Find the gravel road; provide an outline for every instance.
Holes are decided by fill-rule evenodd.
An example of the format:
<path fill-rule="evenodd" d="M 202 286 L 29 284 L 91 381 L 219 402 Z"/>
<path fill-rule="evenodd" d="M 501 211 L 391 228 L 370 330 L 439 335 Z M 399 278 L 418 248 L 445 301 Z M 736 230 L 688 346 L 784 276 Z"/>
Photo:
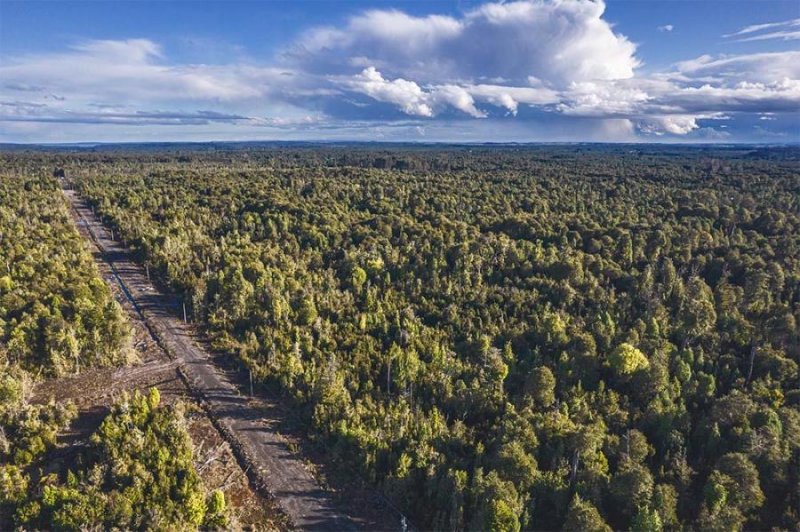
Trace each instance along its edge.
<path fill-rule="evenodd" d="M 270 494 L 295 527 L 305 530 L 333 530 L 386 529 L 386 523 L 377 523 L 373 520 L 350 516 L 336 507 L 331 493 L 320 486 L 301 458 L 292 451 L 277 429 L 276 420 L 265 419 L 265 412 L 251 403 L 246 396 L 241 395 L 237 387 L 214 362 L 210 352 L 196 341 L 192 327 L 185 324 L 179 316 L 182 312 L 175 298 L 162 293 L 149 281 L 143 268 L 134 262 L 128 249 L 111 239 L 111 235 L 84 201 L 72 190 L 65 189 L 64 193 L 74 209 L 77 222 L 85 227 L 103 253 L 105 260 L 111 265 L 118 283 L 154 333 L 163 347 L 177 363 L 193 392 L 202 399 L 210 415 L 231 445 L 250 468 L 251 477 L 259 486 Z M 136 370 L 147 371 L 146 366 Z"/>

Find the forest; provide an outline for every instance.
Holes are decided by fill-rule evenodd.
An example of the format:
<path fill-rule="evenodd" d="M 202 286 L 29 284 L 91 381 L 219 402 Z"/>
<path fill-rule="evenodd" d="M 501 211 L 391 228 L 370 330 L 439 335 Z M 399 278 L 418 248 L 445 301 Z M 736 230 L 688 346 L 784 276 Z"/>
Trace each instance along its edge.
<path fill-rule="evenodd" d="M 105 366 L 121 366 L 134 362 L 136 355 L 130 344 L 130 330 L 126 316 L 97 269 L 89 249 L 73 223 L 57 180 L 27 167 L 25 178 L 5 164 L 0 179 L 0 396 L 0 530 L 24 529 L 29 530 L 144 529 L 160 530 L 225 527 L 228 519 L 223 493 L 206 493 L 194 468 L 192 447 L 185 426 L 182 408 L 161 406 L 158 390 L 121 398 L 69 468 L 53 467 L 60 436 L 79 415 L 72 402 L 31 402 L 33 386 L 45 379 L 62 377 Z"/>
<path fill-rule="evenodd" d="M 128 335 L 124 314 L 101 277 L 82 238 L 74 226 L 56 179 L 6 176 L 0 179 L 0 330 L 0 364 L 8 368 L 7 375 L 26 373 L 38 377 L 54 377 L 78 373 L 81 368 L 125 364 L 132 353 L 127 343 Z"/>
<path fill-rule="evenodd" d="M 14 170 L 63 168 L 70 180 L 162 284 L 179 296 L 216 349 L 250 372 L 262 393 L 279 393 L 307 423 L 308 437 L 326 448 L 329 459 L 366 478 L 402 509 L 416 528 L 426 530 L 674 530 L 795 529 L 800 520 L 800 153 L 796 148 L 588 146 L 457 147 L 363 146 L 183 147 L 7 153 L 2 164 Z M 44 259 L 15 261 L 48 241 L 49 235 L 25 244 L 31 220 L 58 224 L 59 207 L 32 208 L 15 218 L 12 207 L 54 184 L 45 179 L 3 193 L 15 195 L 1 212 L 4 230 L 18 236 L 0 239 L 7 265 L 22 272 L 0 278 L 1 356 L 19 371 L 70 372 L 85 364 L 116 363 L 121 337 L 112 306 L 94 293 L 95 305 L 57 313 L 55 308 L 81 300 L 40 284 L 16 294 Z M 89 469 L 64 481 L 94 487 Z M 96 441 L 114 437 L 114 411 Z M 158 402 L 143 396 L 131 400 L 146 410 Z M 179 517 L 200 524 L 200 510 Z"/>
<path fill-rule="evenodd" d="M 798 522 L 800 483 L 800 334 L 800 178 L 797 149 L 586 147 L 508 148 L 278 148 L 258 150 L 134 151 L 67 156 L 75 184 L 158 277 L 184 300 L 215 346 L 249 370 L 265 390 L 279 390 L 309 422 L 309 435 L 327 446 L 332 460 L 343 462 L 377 485 L 422 529 L 496 529 L 641 530 L 794 528 Z"/>

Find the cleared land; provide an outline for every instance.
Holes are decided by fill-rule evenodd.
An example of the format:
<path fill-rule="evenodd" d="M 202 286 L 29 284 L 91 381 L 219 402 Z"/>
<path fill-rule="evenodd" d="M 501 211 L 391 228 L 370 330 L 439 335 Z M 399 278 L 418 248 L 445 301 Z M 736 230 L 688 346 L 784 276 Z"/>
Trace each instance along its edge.
<path fill-rule="evenodd" d="M 179 315 L 181 311 L 179 302 L 158 290 L 141 267 L 132 260 L 129 250 L 116 241 L 84 201 L 72 190 L 63 191 L 72 205 L 82 234 L 89 236 L 102 253 L 102 258 L 110 266 L 113 278 L 172 360 L 148 362 L 141 366 L 119 370 L 105 376 L 111 383 L 133 379 L 157 383 L 166 371 L 178 370 L 194 394 L 199 398 L 217 427 L 234 449 L 240 460 L 245 464 L 254 483 L 273 498 L 292 526 L 302 529 L 321 530 L 386 529 L 398 526 L 388 510 L 382 509 L 379 497 L 369 503 L 370 510 L 361 515 L 348 515 L 337 507 L 332 493 L 320 486 L 301 456 L 294 452 L 290 443 L 278 430 L 281 420 L 269 414 L 280 411 L 276 405 L 244 396 L 228 374 L 215 365 L 213 356 L 200 342 L 193 327 L 183 322 Z"/>
<path fill-rule="evenodd" d="M 179 360 L 172 358 L 163 350 L 142 316 L 134 307 L 118 280 L 111 264 L 105 260 L 103 252 L 94 240 L 86 224 L 82 222 L 77 212 L 73 211 L 80 233 L 86 238 L 103 277 L 109 284 L 115 297 L 128 313 L 133 335 L 133 346 L 140 363 L 120 368 L 94 368 L 86 370 L 77 375 L 44 380 L 36 385 L 33 392 L 32 402 L 45 403 L 53 399 L 60 401 L 72 401 L 77 407 L 79 415 L 66 432 L 59 435 L 59 445 L 49 453 L 45 461 L 49 472 L 57 471 L 77 457 L 89 438 L 98 428 L 112 405 L 123 393 L 158 387 L 163 402 L 172 403 L 179 400 L 194 403 L 192 393 L 179 370 Z M 197 407 L 191 407 L 187 412 L 188 430 L 195 447 L 195 463 L 205 485 L 211 489 L 221 489 L 231 507 L 232 527 L 260 530 L 284 530 L 289 528 L 286 517 L 273 501 L 254 490 L 247 475 L 248 471 L 241 467 L 233 450 L 207 414 Z"/>

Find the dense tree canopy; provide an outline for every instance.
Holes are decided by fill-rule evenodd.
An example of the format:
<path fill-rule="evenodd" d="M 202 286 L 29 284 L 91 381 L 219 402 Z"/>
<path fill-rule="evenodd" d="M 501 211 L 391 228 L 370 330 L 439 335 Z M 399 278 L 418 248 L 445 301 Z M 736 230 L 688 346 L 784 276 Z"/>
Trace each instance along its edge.
<path fill-rule="evenodd" d="M 83 530 L 97 528 L 120 530 L 188 530 L 200 527 L 219 528 L 227 524 L 226 505 L 222 492 L 216 491 L 207 497 L 192 461 L 192 447 L 181 410 L 160 406 L 159 392 L 154 388 L 145 395 L 137 393 L 121 398 L 92 437 L 88 450 L 65 472 L 42 475 L 36 485 L 11 493 L 0 492 L 7 509 L 14 508 L 13 521 L 17 526 L 29 529 Z M 5 467 L 0 469 L 1 483 L 19 471 Z"/>
<path fill-rule="evenodd" d="M 0 529 L 79 530 L 99 528 L 168 530 L 226 526 L 227 520 L 225 500 L 220 491 L 207 498 L 193 464 L 191 446 L 180 411 L 159 407 L 159 396 L 155 388 L 146 396 L 135 395 L 118 403 L 90 442 L 89 451 L 67 470 L 54 472 L 47 455 L 56 448 L 58 436 L 78 414 L 72 403 L 29 404 L 32 383 L 45 377 L 57 377 L 101 366 L 124 364 L 130 360 L 129 327 L 123 312 L 96 267 L 84 241 L 71 221 L 66 201 L 56 180 L 46 176 L 28 177 L 5 175 L 0 176 Z"/>
<path fill-rule="evenodd" d="M 82 368 L 123 364 L 130 353 L 127 344 L 129 334 L 124 316 L 106 284 L 102 279 L 82 238 L 72 223 L 65 200 L 55 179 L 44 177 L 24 177 L 2 176 L 0 180 L 0 367 L 16 367 L 39 376 L 58 376 L 78 372 Z"/>
<path fill-rule="evenodd" d="M 699 524 L 712 528 L 788 528 L 798 523 L 800 443 L 799 380 L 800 344 L 800 184 L 796 150 L 572 148 L 355 150 L 325 149 L 169 153 L 153 152 L 60 156 L 84 194 L 162 280 L 178 293 L 219 349 L 230 353 L 262 383 L 279 387 L 300 406 L 318 439 L 384 489 L 419 527 L 443 529 L 663 529 Z"/>

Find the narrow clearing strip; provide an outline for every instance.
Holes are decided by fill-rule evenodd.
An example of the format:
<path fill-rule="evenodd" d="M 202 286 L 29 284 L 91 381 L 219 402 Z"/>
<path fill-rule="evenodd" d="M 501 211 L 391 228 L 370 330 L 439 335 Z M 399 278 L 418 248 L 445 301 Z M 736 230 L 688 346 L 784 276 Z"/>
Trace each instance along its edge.
<path fill-rule="evenodd" d="M 85 227 L 114 271 L 115 278 L 165 350 L 177 363 L 192 391 L 201 398 L 210 416 L 236 453 L 246 465 L 256 486 L 265 491 L 273 498 L 295 527 L 306 530 L 356 530 L 360 528 L 387 529 L 387 524 L 354 519 L 335 508 L 330 492 L 321 488 L 300 457 L 291 451 L 286 440 L 276 431 L 277 420 L 265 419 L 265 412 L 255 407 L 215 365 L 209 352 L 195 342 L 192 329 L 173 314 L 177 305 L 175 299 L 159 292 L 147 278 L 145 272 L 132 260 L 131 253 L 119 243 L 112 240 L 107 230 L 75 191 L 65 189 L 64 193 L 78 216 L 77 222 Z"/>

